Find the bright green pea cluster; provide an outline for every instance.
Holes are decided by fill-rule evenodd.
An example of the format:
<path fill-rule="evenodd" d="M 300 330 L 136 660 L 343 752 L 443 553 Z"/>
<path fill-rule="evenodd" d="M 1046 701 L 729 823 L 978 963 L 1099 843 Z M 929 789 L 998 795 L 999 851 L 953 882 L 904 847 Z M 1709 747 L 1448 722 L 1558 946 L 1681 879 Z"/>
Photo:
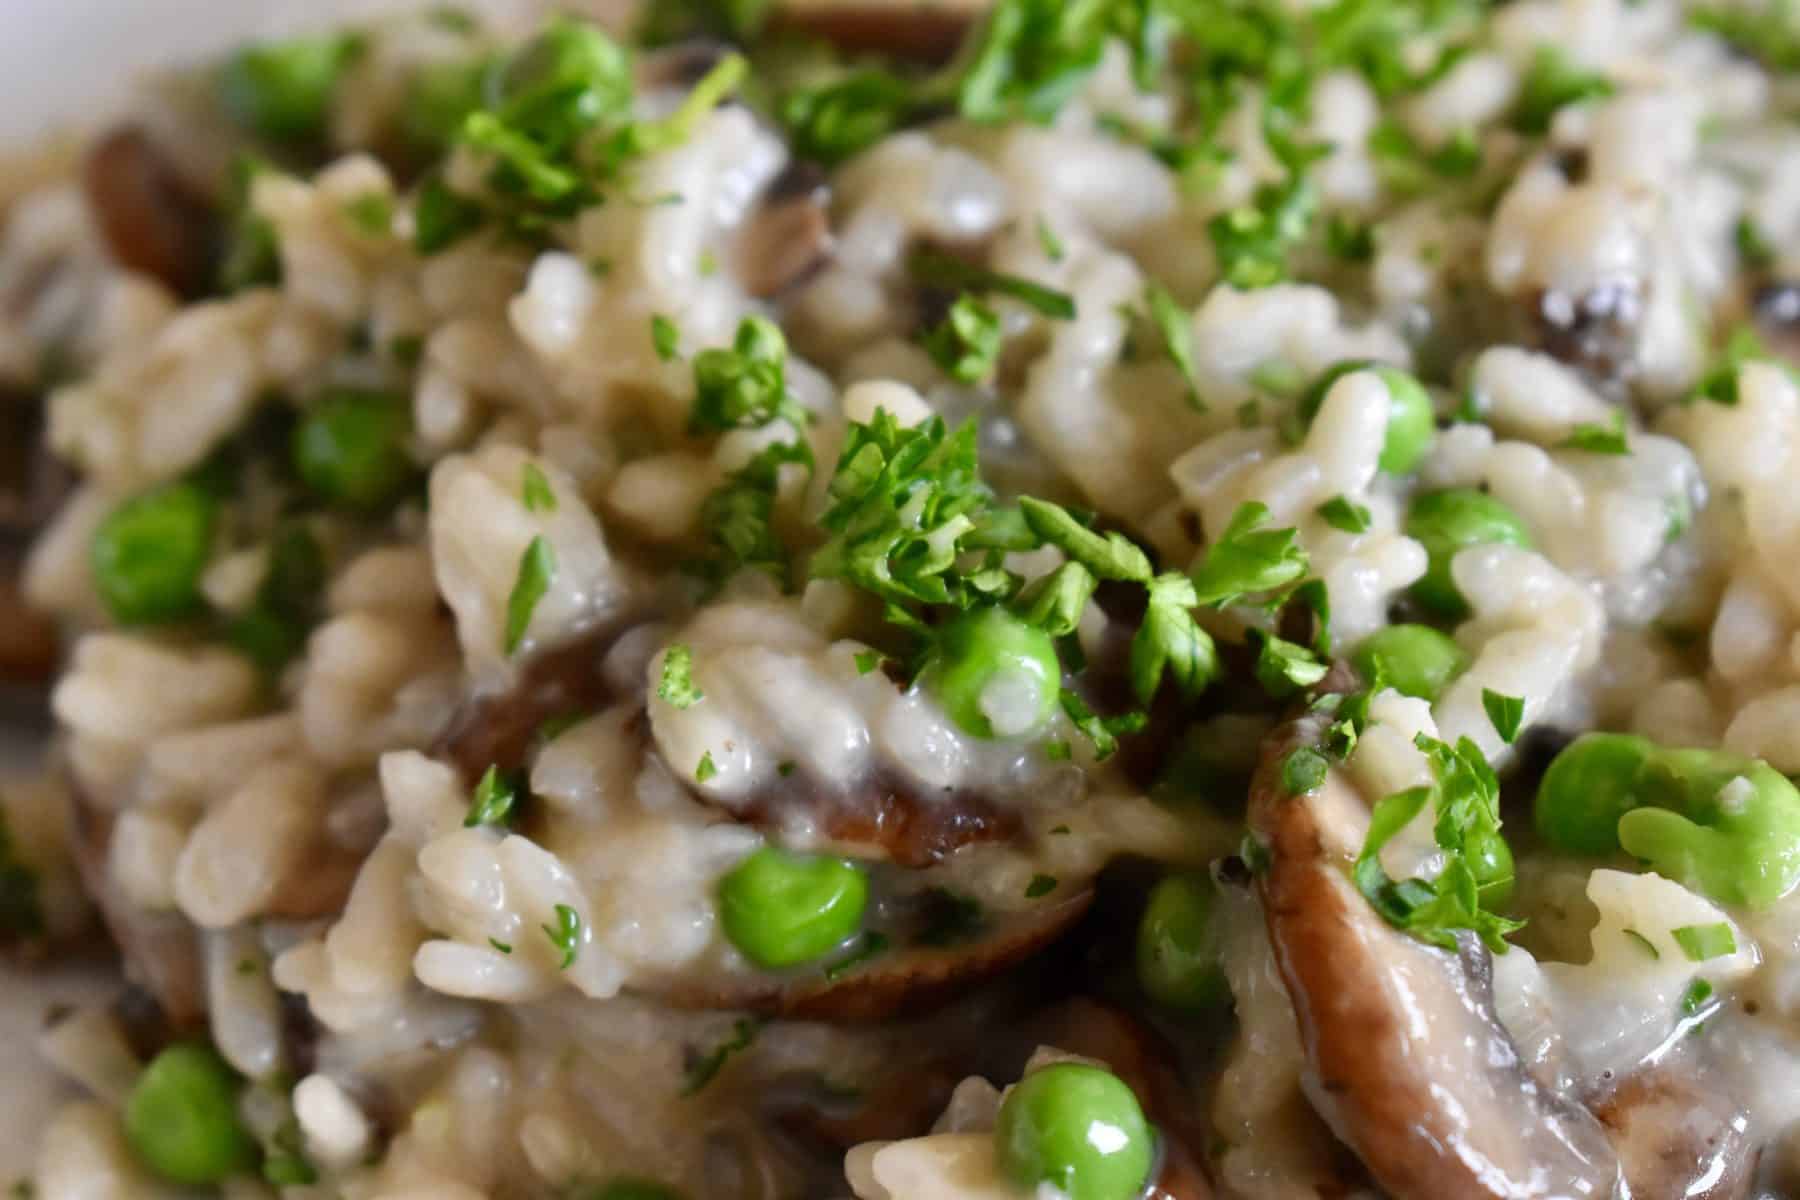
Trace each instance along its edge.
<path fill-rule="evenodd" d="M 849 861 L 822 856 L 801 855 L 766 846 L 754 852 L 720 881 L 718 892 L 720 920 L 727 939 L 754 964 L 767 969 L 782 969 L 813 961 L 835 949 L 859 929 L 868 901 L 868 881 L 862 870 Z"/>
<path fill-rule="evenodd" d="M 1193 1012 L 1223 1008 L 1231 999 L 1221 963 L 1215 886 L 1209 876 L 1201 873 L 1183 873 L 1164 878 L 1151 891 L 1138 928 L 1136 948 L 1138 978 L 1152 1000 L 1170 1008 Z"/>
<path fill-rule="evenodd" d="M 1064 1061 L 1028 1074 L 1009 1091 L 997 1115 L 995 1133 L 997 1157 L 1003 1174 L 1021 1190 L 1033 1194 L 1040 1184 L 1049 1183 L 1070 1200 L 1134 1200 L 1146 1186 L 1154 1159 L 1154 1136 L 1134 1093 L 1120 1078 L 1098 1067 Z"/>
<path fill-rule="evenodd" d="M 193 1186 L 213 1184 L 252 1168 L 257 1160 L 258 1146 L 237 1115 L 239 1079 L 212 1048 L 180 1043 L 161 1052 L 143 1072 L 127 1100 L 124 1114 L 126 1135 L 136 1155 L 158 1175 L 174 1183 Z"/>
<path fill-rule="evenodd" d="M 399 497 L 414 477 L 415 468 L 405 449 L 410 430 L 410 416 L 402 397 L 381 391 L 339 387 L 327 392 L 315 402 L 293 433 L 291 451 L 296 472 L 307 485 L 330 502 L 366 512 L 380 509 Z"/>
<path fill-rule="evenodd" d="M 187 617 L 201 608 L 200 580 L 211 551 L 217 503 L 210 492 L 192 481 L 168 483 L 131 499 L 110 514 L 100 525 L 90 546 L 90 566 L 98 594 L 114 619 L 125 625 L 161 623 Z"/>
<path fill-rule="evenodd" d="M 1412 586 L 1410 594 L 1422 607 L 1450 619 L 1461 619 L 1470 612 L 1466 601 L 1457 589 L 1451 574 L 1451 563 L 1457 553 L 1471 546 L 1501 543 L 1530 549 L 1534 543 L 1520 518 L 1508 506 L 1484 492 L 1471 488 L 1457 488 L 1421 495 L 1414 500 L 1404 525 L 1407 535 L 1419 541 L 1428 554 L 1428 572 Z"/>
<path fill-rule="evenodd" d="M 989 714 L 993 699 L 989 689 L 1016 687 L 1027 711 L 1004 732 L 1018 737 L 1040 728 L 1048 720 L 1060 694 L 1061 670 L 1053 639 L 1046 633 L 997 606 L 982 606 L 960 615 L 946 626 L 935 643 L 934 656 L 920 677 L 957 725 L 972 736 L 989 739 L 998 736 Z"/>
<path fill-rule="evenodd" d="M 1383 628 L 1365 640 L 1352 657 L 1352 663 L 1366 681 L 1378 680 L 1405 695 L 1434 702 L 1445 688 L 1466 670 L 1469 664 L 1469 655 L 1449 636 L 1426 625 L 1401 624 Z"/>
<path fill-rule="evenodd" d="M 1800 789 L 1766 763 L 1712 750 L 1664 748 L 1641 736 L 1594 732 L 1576 740 L 1553 760 L 1539 787 L 1534 813 L 1539 834 L 1554 848 L 1572 854 L 1602 856 L 1625 851 L 1662 874 L 1696 888 L 1718 902 L 1760 908 L 1772 904 L 1800 884 Z"/>
<path fill-rule="evenodd" d="M 1373 371 L 1387 388 L 1390 400 L 1389 416 L 1378 468 L 1393 477 L 1407 475 L 1414 470 L 1428 449 L 1435 435 L 1435 418 L 1428 393 L 1414 377 L 1395 367 L 1366 360 L 1348 360 L 1335 364 L 1318 377 L 1301 396 L 1297 406 L 1300 419 L 1310 427 L 1331 387 L 1344 376 L 1363 370 Z"/>

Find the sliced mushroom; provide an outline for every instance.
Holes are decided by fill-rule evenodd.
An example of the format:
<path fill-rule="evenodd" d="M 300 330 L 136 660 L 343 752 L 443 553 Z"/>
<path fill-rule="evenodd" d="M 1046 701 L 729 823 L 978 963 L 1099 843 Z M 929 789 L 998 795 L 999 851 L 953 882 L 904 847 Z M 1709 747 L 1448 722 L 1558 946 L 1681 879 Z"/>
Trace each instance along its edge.
<path fill-rule="evenodd" d="M 949 946 L 908 946 L 874 957 L 867 964 L 833 980 L 820 971 L 786 978 L 775 976 L 723 977 L 705 981 L 676 981 L 657 991 L 663 998 L 680 1007 L 738 1009 L 775 1017 L 850 1023 L 878 1022 L 901 1012 L 916 1014 L 947 1002 L 976 983 L 1020 963 L 1055 940 L 1087 910 L 1094 893 L 1083 887 L 1067 896 L 1000 919 L 972 939 Z"/>
<path fill-rule="evenodd" d="M 109 852 L 115 820 L 112 813 L 95 804 L 82 787 L 71 780 L 70 845 L 84 889 L 93 901 L 125 964 L 127 978 L 152 995 L 171 1026 L 180 1031 L 203 1027 L 207 1014 L 199 929 L 180 911 L 150 911 L 133 904 L 111 877 Z M 279 919 L 304 920 L 331 916 L 341 911 L 360 867 L 360 856 L 320 840 L 271 898 L 265 914 Z"/>
<path fill-rule="evenodd" d="M 205 989 L 198 930 L 179 912 L 148 912 L 130 903 L 111 876 L 108 858 L 113 816 L 92 803 L 80 786 L 71 783 L 71 850 L 84 887 L 96 906 L 124 961 L 127 979 L 144 989 L 155 1002 L 167 1024 L 179 1033 L 204 1028 L 206 1017 Z"/>
<path fill-rule="evenodd" d="M 1315 1107 L 1395 1200 L 1614 1196 L 1620 1176 L 1618 1160 L 1599 1122 L 1584 1108 L 1549 1091 L 1533 1078 L 1494 1011 L 1488 953 L 1471 937 L 1458 955 L 1417 941 L 1389 926 L 1353 887 L 1348 873 L 1368 824 L 1366 804 L 1336 773 L 1310 795 L 1290 796 L 1281 785 L 1281 762 L 1288 749 L 1319 740 L 1326 718 L 1315 716 L 1295 721 L 1267 745 L 1251 791 L 1251 824 L 1270 848 L 1270 864 L 1259 884 L 1278 965 L 1295 1005 L 1310 1070 L 1309 1091 Z"/>
<path fill-rule="evenodd" d="M 58 647 L 56 626 L 51 617 L 28 606 L 21 592 L 22 560 L 31 541 L 54 514 L 71 488 L 72 475 L 48 453 L 43 440 L 43 405 L 41 396 L 22 390 L 0 389 L 0 684 L 37 685 L 47 683 L 55 665 Z"/>
<path fill-rule="evenodd" d="M 179 294 L 191 297 L 203 292 L 211 274 L 217 231 L 216 214 L 211 204 L 184 176 L 142 128 L 123 125 L 100 138 L 88 152 L 83 169 L 83 186 L 92 212 L 115 259 L 126 267 L 155 277 Z"/>
<path fill-rule="evenodd" d="M 1578 297 L 1554 289 L 1538 293 L 1532 305 L 1533 340 L 1544 352 L 1584 372 L 1599 385 L 1623 385 L 1632 371 L 1645 303 L 1636 285 L 1622 282 L 1600 286 Z"/>
<path fill-rule="evenodd" d="M 926 62 L 939 62 L 950 58 L 987 5 L 987 0 L 785 0 L 771 13 L 771 24 L 776 28 L 810 34 L 850 51 L 874 51 Z"/>
<path fill-rule="evenodd" d="M 533 740 L 547 719 L 597 711 L 612 700 L 612 689 L 602 676 L 602 661 L 619 631 L 610 629 L 542 653 L 525 665 L 516 684 L 507 691 L 475 696 L 461 707 L 431 753 L 451 761 L 471 780 L 491 766 L 513 771 L 524 765 Z"/>
<path fill-rule="evenodd" d="M 1746 1115 L 1695 1076 L 1671 1063 L 1661 1063 L 1636 1071 L 1595 1106 L 1596 1115 L 1611 1135 L 1633 1198 L 1679 1197 L 1683 1200 L 1740 1200 L 1751 1193 L 1759 1153 L 1749 1138 Z"/>
<path fill-rule="evenodd" d="M 1772 351 L 1792 366 L 1800 369 L 1800 282 L 1792 280 L 1775 280 L 1757 287 L 1752 297 L 1752 308 L 1757 326 Z"/>
<path fill-rule="evenodd" d="M 830 191 L 825 173 L 815 163 L 795 162 L 776 179 L 739 235 L 737 258 L 739 273 L 750 293 L 760 298 L 773 298 L 804 281 L 825 265 L 831 253 Z"/>

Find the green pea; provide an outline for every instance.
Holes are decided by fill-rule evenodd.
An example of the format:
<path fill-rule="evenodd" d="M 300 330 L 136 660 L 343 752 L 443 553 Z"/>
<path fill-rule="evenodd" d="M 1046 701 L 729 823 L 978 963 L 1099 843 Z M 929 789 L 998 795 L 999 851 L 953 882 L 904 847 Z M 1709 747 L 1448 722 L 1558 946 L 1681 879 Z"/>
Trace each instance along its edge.
<path fill-rule="evenodd" d="M 1139 925 L 1136 948 L 1138 977 L 1146 993 L 1158 1003 L 1171 1008 L 1194 1011 L 1223 1008 L 1231 998 L 1220 960 L 1220 935 L 1215 917 L 1216 901 L 1213 881 L 1202 872 L 1167 876 L 1152 889 Z"/>
<path fill-rule="evenodd" d="M 254 1167 L 257 1159 L 257 1144 L 238 1118 L 236 1106 L 239 1081 L 231 1069 L 210 1047 L 182 1043 L 165 1049 L 148 1065 L 131 1092 L 125 1107 L 125 1133 L 136 1154 L 159 1176 L 175 1183 L 194 1186 L 213 1184 Z"/>
<path fill-rule="evenodd" d="M 236 123 L 260 136 L 278 142 L 313 140 L 324 135 L 335 88 L 342 74 L 363 47 L 359 38 L 346 36 L 301 38 L 244 47 L 230 56 L 221 67 L 217 83 L 221 104 Z"/>
<path fill-rule="evenodd" d="M 1384 628 L 1364 640 L 1352 657 L 1352 663 L 1366 681 L 1380 679 L 1402 694 L 1434 702 L 1446 687 L 1466 670 L 1470 662 L 1469 655 L 1449 636 L 1426 625 L 1401 624 Z"/>
<path fill-rule="evenodd" d="M 754 964 L 769 969 L 792 967 L 818 959 L 858 932 L 867 903 L 868 885 L 864 871 L 849 861 L 822 856 L 801 855 L 766 846 L 753 853 L 722 879 L 719 885 L 719 915 L 727 939 Z"/>
<path fill-rule="evenodd" d="M 1551 847 L 1572 854 L 1603 856 L 1623 852 L 1722 903 L 1762 908 L 1774 903 L 1800 884 L 1800 789 L 1764 762 L 1713 750 L 1664 748 L 1644 737 L 1594 732 L 1576 740 L 1553 760 L 1540 785 L 1534 810 L 1538 832 Z"/>
<path fill-rule="evenodd" d="M 1389 394 L 1389 416 L 1378 466 L 1381 471 L 1396 476 L 1409 475 L 1417 466 L 1435 437 L 1435 417 L 1428 393 L 1413 376 L 1395 367 L 1366 360 L 1347 360 L 1333 365 L 1320 375 L 1302 395 L 1298 403 L 1298 413 L 1303 423 L 1310 427 L 1330 389 L 1340 378 L 1357 371 L 1370 370 L 1381 379 Z"/>
<path fill-rule="evenodd" d="M 1424 494 L 1414 499 L 1406 521 L 1406 533 L 1421 543 L 1429 558 L 1426 574 L 1411 586 L 1411 595 L 1420 605 L 1447 618 L 1460 619 L 1468 614 L 1468 605 L 1456 588 L 1451 572 L 1451 562 L 1460 550 L 1482 544 L 1507 544 L 1530 549 L 1534 544 L 1522 521 L 1508 506 L 1484 492 L 1466 487 Z"/>
<path fill-rule="evenodd" d="M 1000 1108 L 995 1129 L 997 1157 L 1004 1176 L 1026 1193 L 1047 1182 L 1070 1200 L 1130 1200 L 1139 1195 L 1148 1180 L 1154 1157 L 1154 1137 L 1134 1094 L 1118 1077 L 1097 1067 L 1067 1062 L 1050 1065 L 1025 1077 L 1009 1091 Z"/>
<path fill-rule="evenodd" d="M 975 737 L 1024 736 L 1044 727 L 1060 695 L 1061 670 L 1054 641 L 1045 631 L 1023 622 L 1002 607 L 975 608 L 955 618 L 939 633 L 932 659 L 920 677 L 960 728 Z M 1001 717 L 1001 727 L 994 726 L 994 717 Z"/>
<path fill-rule="evenodd" d="M 308 486 L 333 503 L 365 511 L 380 510 L 398 497 L 412 481 L 416 470 L 405 449 L 411 421 L 403 398 L 387 392 L 340 387 L 325 393 L 299 423 L 292 436 L 292 456 L 297 473 Z"/>
<path fill-rule="evenodd" d="M 122 624 L 146 624 L 172 621 L 192 614 L 201 608 L 200 578 L 210 555 L 216 503 L 210 493 L 191 481 L 165 484 L 122 504 L 101 523 L 90 546 L 90 565 L 96 588 L 109 613 Z"/>
<path fill-rule="evenodd" d="M 1620 847 L 1618 832 L 1619 818 L 1642 802 L 1637 797 L 1637 779 L 1657 747 L 1647 738 L 1618 734 L 1590 734 L 1576 740 L 1555 756 L 1542 778 L 1536 795 L 1534 817 L 1538 832 L 1553 848 L 1569 854 L 1596 857 L 1617 853 Z"/>

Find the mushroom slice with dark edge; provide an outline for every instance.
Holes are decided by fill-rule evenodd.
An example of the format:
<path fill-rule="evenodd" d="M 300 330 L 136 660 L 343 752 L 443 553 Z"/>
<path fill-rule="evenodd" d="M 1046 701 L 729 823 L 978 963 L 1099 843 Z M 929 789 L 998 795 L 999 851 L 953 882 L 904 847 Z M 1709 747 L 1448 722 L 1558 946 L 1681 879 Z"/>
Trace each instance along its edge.
<path fill-rule="evenodd" d="M 776 297 L 811 276 L 826 264 L 831 252 L 830 192 L 825 172 L 815 164 L 797 161 L 784 170 L 773 182 L 739 234 L 736 253 L 739 274 L 751 294 L 761 298 Z"/>
<path fill-rule="evenodd" d="M 148 911 L 132 903 L 111 877 L 109 851 L 115 822 L 112 813 L 95 804 L 80 785 L 71 780 L 70 845 L 83 887 L 94 903 L 125 964 L 127 977 L 155 999 L 170 1027 L 180 1033 L 204 1028 L 206 1017 L 206 995 L 199 929 L 180 911 Z M 282 919 L 301 920 L 333 916 L 342 910 L 360 866 L 360 856 L 325 844 L 323 839 L 270 899 L 266 915 Z"/>
<path fill-rule="evenodd" d="M 203 291 L 210 278 L 218 234 L 216 212 L 204 195 L 188 181 L 143 128 L 125 126 L 112 130 L 93 145 L 84 161 L 82 182 L 90 208 L 114 258 L 128 268 L 151 275 L 182 296 L 195 297 Z"/>
<path fill-rule="evenodd" d="M 1457 954 L 1421 943 L 1387 924 L 1353 886 L 1349 871 L 1367 828 L 1368 810 L 1360 795 L 1334 771 L 1312 794 L 1288 795 L 1281 782 L 1281 763 L 1289 749 L 1318 742 L 1330 717 L 1315 715 L 1296 720 L 1268 741 L 1251 788 L 1250 822 L 1269 850 L 1269 865 L 1259 884 L 1278 967 L 1295 1005 L 1308 1062 L 1310 1099 L 1335 1132 L 1363 1159 L 1374 1179 L 1396 1200 L 1459 1198 L 1612 1197 L 1619 1187 L 1619 1162 L 1599 1122 L 1585 1108 L 1553 1094 L 1532 1077 L 1494 1011 L 1488 953 L 1471 937 Z"/>
<path fill-rule="evenodd" d="M 901 1013 L 919 1013 L 949 1001 L 977 983 L 1015 966 L 1050 944 L 1077 921 L 1092 901 L 1092 888 L 1081 887 L 1063 898 L 996 919 L 977 935 L 950 946 L 907 945 L 873 957 L 867 963 L 836 977 L 826 969 L 802 974 L 730 977 L 674 982 L 655 990 L 662 999 L 681 1007 L 739 1009 L 773 1017 L 851 1023 L 877 1022 Z"/>
<path fill-rule="evenodd" d="M 1632 1198 L 1680 1197 L 1684 1200 L 1738 1200 L 1751 1194 L 1759 1153 L 1749 1138 L 1747 1117 L 1685 1067 L 1692 1065 L 1685 1059 L 1648 1066 L 1630 1075 L 1594 1106 L 1595 1113 L 1612 1136 Z"/>
<path fill-rule="evenodd" d="M 1062 896 L 992 922 L 974 936 L 950 946 L 904 946 L 873 957 L 865 964 L 832 979 L 823 973 L 673 981 L 650 989 L 680 1007 L 745 1009 L 772 1016 L 852 1022 L 878 1021 L 904 1008 L 922 1008 L 947 1001 L 971 985 L 1016 964 L 1052 942 L 1081 916 L 1092 900 L 1091 888 L 1070 883 Z M 901 868 L 927 866 L 976 843 L 1010 840 L 1020 833 L 1018 821 L 976 794 L 919 797 L 897 782 L 872 777 L 845 794 L 816 784 L 797 772 L 772 790 L 730 810 L 733 819 L 776 827 L 799 808 L 808 809 L 825 835 L 843 844 L 875 847 Z M 621 630 L 615 628 L 540 654 L 525 666 L 514 688 L 469 700 L 433 752 L 452 761 L 471 782 L 491 765 L 513 771 L 526 765 L 536 733 L 552 718 L 596 712 L 617 698 L 602 676 L 602 660 Z M 646 720 L 643 744 L 651 749 Z"/>

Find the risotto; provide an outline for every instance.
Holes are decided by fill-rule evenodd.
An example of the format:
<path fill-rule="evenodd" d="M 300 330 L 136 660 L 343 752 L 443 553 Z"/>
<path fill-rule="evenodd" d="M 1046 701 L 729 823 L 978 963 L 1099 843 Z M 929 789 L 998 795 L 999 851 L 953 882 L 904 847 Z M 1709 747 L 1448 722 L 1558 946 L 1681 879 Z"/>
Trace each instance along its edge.
<path fill-rule="evenodd" d="M 13 178 L 0 252 L 1 518 L 17 550 L 0 591 L 0 677 L 45 691 L 56 722 L 50 768 L 0 805 L 0 928 L 31 962 L 110 937 L 127 981 L 116 1004 L 57 1014 L 41 1046 L 83 1095 L 53 1114 L 23 1195 L 381 1200 L 1197 1200 L 1800 1197 L 1800 635 L 1800 12 L 1784 0 L 1000 0 L 994 5 L 652 3 L 637 20 L 491 28 L 456 10 L 253 46 L 148 84 L 129 120 Z"/>

